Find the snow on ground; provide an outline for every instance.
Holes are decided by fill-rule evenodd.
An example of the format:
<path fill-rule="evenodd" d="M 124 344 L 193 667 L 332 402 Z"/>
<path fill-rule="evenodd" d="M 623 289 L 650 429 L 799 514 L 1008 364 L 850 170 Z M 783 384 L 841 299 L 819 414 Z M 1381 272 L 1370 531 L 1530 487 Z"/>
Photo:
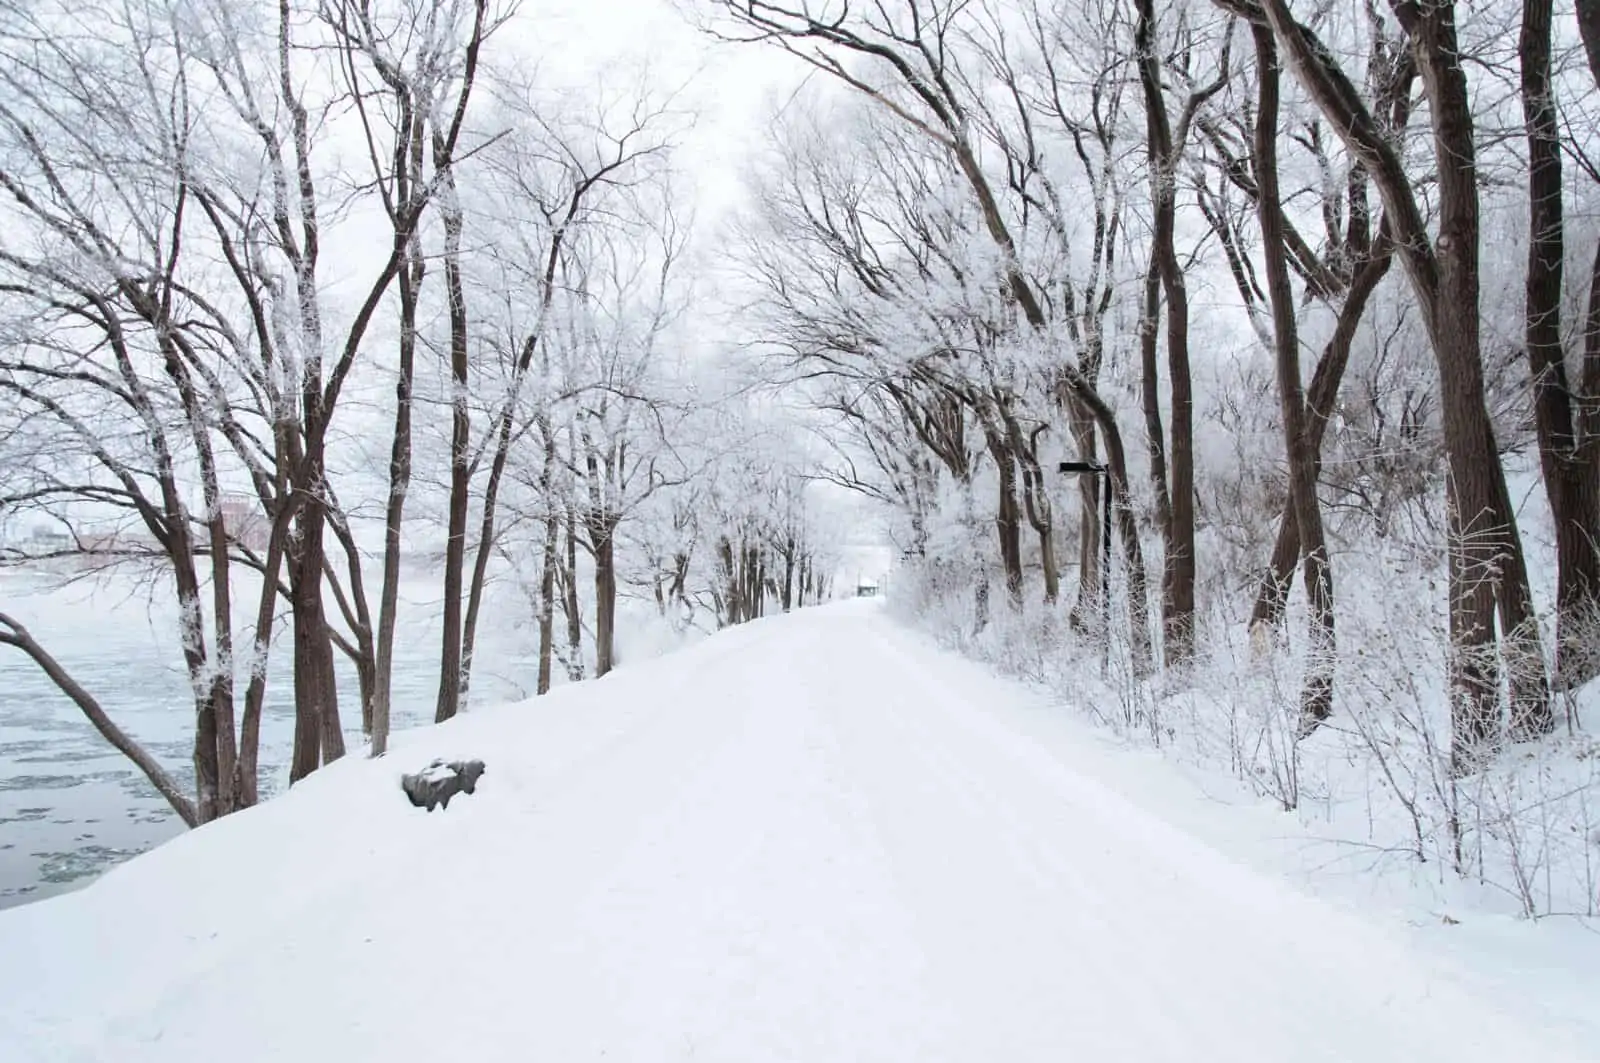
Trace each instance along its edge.
<path fill-rule="evenodd" d="M 1039 730 L 1044 702 L 900 628 L 874 603 L 847 603 L 743 626 L 603 680 L 403 735 L 385 761 L 340 763 L 259 808 L 188 834 L 116 869 L 85 890 L 0 914 L 0 1054 L 8 1063 L 211 1060 L 224 1044 L 231 1060 L 703 1060 L 1165 1060 L 1556 1061 L 1600 1058 L 1600 971 L 1600 938 L 1575 925 L 1502 927 L 1513 968 L 1487 971 L 1484 952 L 1437 947 L 1391 912 L 1356 913 L 1311 896 L 1212 843 L 1222 820 L 1156 760 L 1115 751 L 1086 728 Z M 397 777 L 438 757 L 486 760 L 480 791 L 431 816 L 405 803 Z"/>

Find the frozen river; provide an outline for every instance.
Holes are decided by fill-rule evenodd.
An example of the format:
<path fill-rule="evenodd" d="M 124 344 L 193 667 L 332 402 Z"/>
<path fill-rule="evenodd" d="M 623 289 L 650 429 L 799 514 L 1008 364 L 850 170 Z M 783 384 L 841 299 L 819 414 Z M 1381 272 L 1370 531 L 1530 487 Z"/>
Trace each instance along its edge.
<path fill-rule="evenodd" d="M 105 742 L 70 701 L 18 650 L 0 645 L 0 909 L 81 885 L 108 867 L 181 831 L 181 822 L 132 765 Z M 128 582 L 58 588 L 38 575 L 0 570 L 0 610 L 14 615 L 66 666 L 121 727 L 145 745 L 177 778 L 192 781 L 192 706 L 179 655 L 172 607 Z M 438 614 L 437 604 L 417 597 L 403 599 L 397 641 L 394 715 L 397 729 L 431 721 L 437 688 Z M 286 786 L 293 718 L 289 655 L 286 644 L 274 653 L 263 723 L 261 758 L 263 796 Z M 517 649 L 527 641 L 510 621 L 485 626 L 473 698 L 502 701 L 528 693 L 521 680 L 533 673 Z M 360 748 L 360 715 L 354 672 L 341 661 L 341 711 L 351 750 Z"/>

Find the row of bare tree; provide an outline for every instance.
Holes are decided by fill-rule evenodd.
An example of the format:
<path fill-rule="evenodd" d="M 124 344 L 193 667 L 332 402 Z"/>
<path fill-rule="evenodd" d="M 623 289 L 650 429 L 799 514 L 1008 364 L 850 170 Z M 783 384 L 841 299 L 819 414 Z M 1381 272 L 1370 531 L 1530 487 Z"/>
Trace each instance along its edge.
<path fill-rule="evenodd" d="M 420 569 L 443 610 L 434 719 L 447 720 L 466 705 L 489 597 L 498 583 L 524 585 L 538 640 L 537 690 L 613 668 L 619 598 L 664 578 L 688 611 L 725 585 L 711 547 L 651 529 L 676 506 L 691 507 L 725 441 L 707 432 L 683 319 L 692 294 L 684 258 L 689 229 L 671 158 L 689 120 L 646 80 L 583 92 L 550 89 L 521 75 L 524 55 L 505 40 L 518 11 L 495 0 L 280 0 L 275 4 L 149 0 L 108 11 L 8 0 L 0 5 L 0 509 L 7 529 L 46 521 L 73 536 L 65 553 L 100 570 L 153 572 L 176 600 L 184 668 L 194 697 L 193 791 L 119 728 L 109 712 L 16 617 L 0 610 L 0 640 L 30 655 L 191 824 L 203 823 L 258 801 L 262 725 L 275 644 L 291 640 L 294 725 L 291 783 L 347 752 L 337 676 L 341 660 L 357 677 L 361 729 L 381 756 L 392 728 L 401 583 Z M 693 514 L 699 540 L 742 534 L 746 513 Z M 810 556 L 792 524 L 786 547 L 791 566 Z M 669 577 L 648 544 L 672 540 Z"/>
<path fill-rule="evenodd" d="M 1556 26 L 1548 0 L 1490 5 L 1461 27 L 1455 0 L 1395 0 L 1297 9 L 1289 0 L 1130 0 L 844 3 L 707 0 L 704 27 L 723 39 L 779 49 L 825 75 L 824 86 L 774 124 L 775 161 L 760 171 L 760 198 L 744 230 L 746 273 L 758 291 L 759 331 L 787 379 L 805 380 L 843 438 L 840 477 L 903 513 L 912 556 L 927 554 L 938 514 L 970 532 L 992 511 L 994 550 L 974 563 L 981 602 L 992 557 L 1013 603 L 1023 599 L 1023 535 L 1032 530 L 1047 603 L 1060 593 L 1048 475 L 1057 454 L 1106 465 L 1133 669 L 1182 668 L 1197 652 L 1197 365 L 1220 364 L 1219 342 L 1267 355 L 1276 383 L 1281 512 L 1254 515 L 1278 526 L 1251 614 L 1253 628 L 1281 630 L 1298 568 L 1307 600 L 1301 731 L 1307 735 L 1334 710 L 1335 609 L 1324 458 L 1330 424 L 1343 425 L 1347 368 L 1374 348 L 1369 310 L 1380 303 L 1433 359 L 1428 396 L 1372 396 L 1375 410 L 1398 408 L 1411 446 L 1436 445 L 1443 459 L 1454 757 L 1468 769 L 1506 733 L 1523 740 L 1552 729 L 1551 678 L 1569 688 L 1595 677 L 1600 586 L 1600 240 L 1584 295 L 1565 284 L 1564 204 L 1596 202 L 1594 115 L 1583 108 L 1600 81 L 1600 5 L 1580 2 L 1576 26 Z M 1557 542 L 1555 646 L 1547 660 L 1502 455 L 1519 440 L 1530 420 Z M 1100 481 L 1080 477 L 1077 623 L 1097 616 Z M 1160 539 L 1159 633 L 1151 631 L 1140 527 L 1153 526 Z M 1516 322 L 1482 288 L 1486 267 L 1496 284 L 1526 287 Z M 1501 380 L 1497 342 L 1521 351 L 1520 380 Z M 1488 214 L 1499 247 L 1525 247 L 1525 262 L 1489 253 Z M 1576 160 L 1587 180 L 1564 187 L 1563 160 Z M 1125 444 L 1126 432 L 1143 432 L 1143 460 Z M 1384 285 L 1398 260 L 1406 290 Z M 1569 62 L 1581 38 L 1590 64 Z M 981 479 L 993 507 L 972 500 Z M 1197 282 L 1208 310 L 1195 316 Z"/>

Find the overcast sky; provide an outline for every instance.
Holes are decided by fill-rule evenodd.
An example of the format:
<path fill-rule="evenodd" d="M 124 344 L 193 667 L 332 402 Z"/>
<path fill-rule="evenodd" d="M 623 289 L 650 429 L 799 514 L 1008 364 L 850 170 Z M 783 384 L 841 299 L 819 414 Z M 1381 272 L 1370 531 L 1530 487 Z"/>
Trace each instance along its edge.
<path fill-rule="evenodd" d="M 771 46 L 719 44 L 694 28 L 686 15 L 701 5 L 695 0 L 523 0 L 513 31 L 515 50 L 536 57 L 542 79 L 580 88 L 614 72 L 647 63 L 659 86 L 687 85 L 683 103 L 700 114 L 700 121 L 678 156 L 680 166 L 698 186 L 697 209 L 701 223 L 713 224 L 739 193 L 738 171 L 751 147 L 759 143 L 760 127 L 772 101 L 792 91 L 807 71 L 802 65 Z"/>

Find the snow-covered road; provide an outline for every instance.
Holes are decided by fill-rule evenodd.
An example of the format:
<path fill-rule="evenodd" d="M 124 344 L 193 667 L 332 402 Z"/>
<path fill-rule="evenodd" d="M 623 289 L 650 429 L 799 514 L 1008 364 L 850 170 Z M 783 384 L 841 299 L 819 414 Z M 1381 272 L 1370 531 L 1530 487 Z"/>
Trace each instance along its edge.
<path fill-rule="evenodd" d="M 1532 1022 L 1517 1002 L 1490 998 L 1395 935 L 1235 862 L 1011 728 L 993 708 L 1016 690 L 932 649 L 874 608 L 850 604 L 746 626 L 674 656 L 538 702 L 482 713 L 406 740 L 386 763 L 341 765 L 258 810 L 192 834 L 118 870 L 85 892 L 0 914 L 0 1057 L 9 1063 L 430 1060 L 1021 1061 L 1550 1061 L 1600 1057 Z M 405 805 L 393 782 L 398 769 L 457 752 L 483 757 L 490 768 L 478 794 L 430 817 Z"/>

